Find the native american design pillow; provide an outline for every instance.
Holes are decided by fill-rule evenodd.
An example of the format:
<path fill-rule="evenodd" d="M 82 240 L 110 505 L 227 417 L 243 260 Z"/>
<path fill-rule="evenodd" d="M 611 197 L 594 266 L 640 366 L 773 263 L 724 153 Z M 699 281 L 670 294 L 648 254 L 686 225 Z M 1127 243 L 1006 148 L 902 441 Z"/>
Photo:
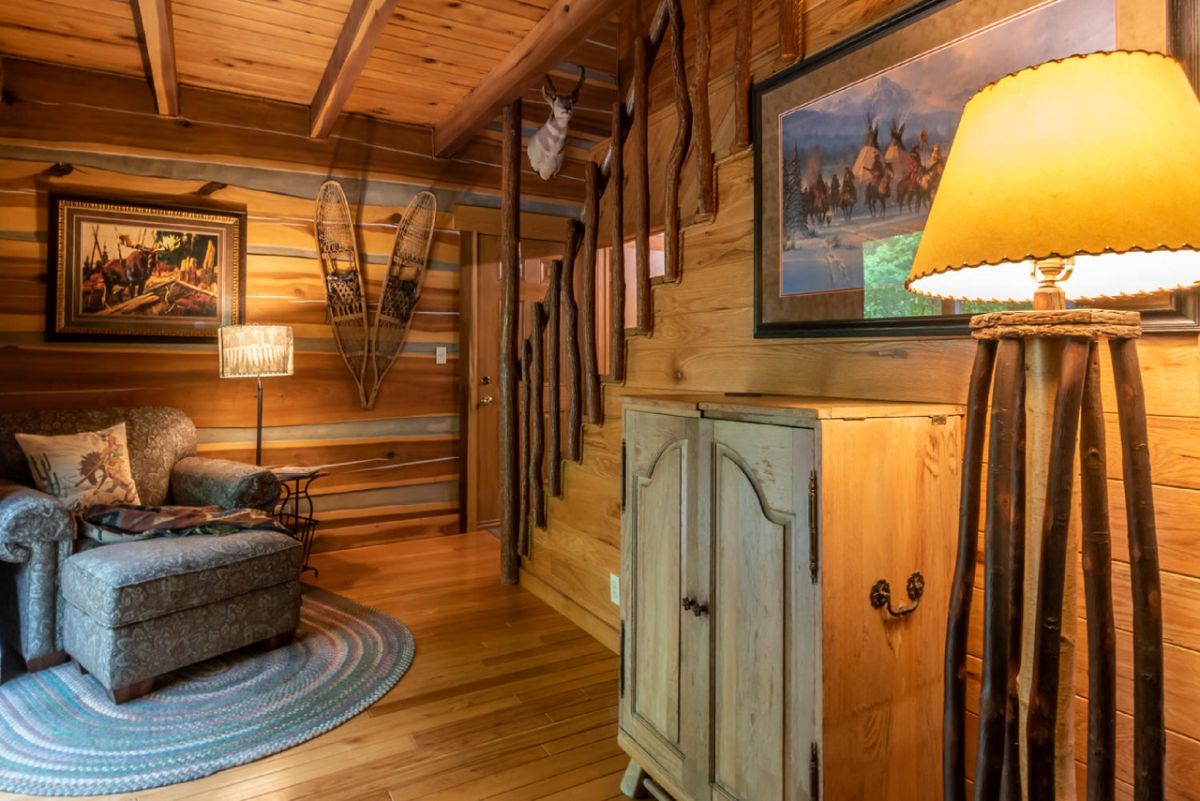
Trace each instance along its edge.
<path fill-rule="evenodd" d="M 58 436 L 48 436 L 17 433 L 15 437 L 26 457 L 38 489 L 59 498 L 72 510 L 79 511 L 98 504 L 139 504 L 140 500 L 132 475 L 127 446 L 125 422 L 100 431 Z"/>

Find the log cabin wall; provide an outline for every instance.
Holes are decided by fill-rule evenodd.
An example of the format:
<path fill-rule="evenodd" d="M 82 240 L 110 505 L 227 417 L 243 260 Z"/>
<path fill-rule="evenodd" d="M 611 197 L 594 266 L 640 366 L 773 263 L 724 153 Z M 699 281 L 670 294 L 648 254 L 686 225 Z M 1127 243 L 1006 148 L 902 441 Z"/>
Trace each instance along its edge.
<path fill-rule="evenodd" d="M 619 608 L 609 600 L 609 575 L 620 573 L 620 395 L 630 393 L 713 392 L 736 391 L 964 403 L 975 346 L 970 340 L 754 340 L 753 335 L 753 161 L 749 150 L 735 149 L 732 82 L 735 0 L 716 0 L 711 7 L 712 49 L 711 114 L 717 169 L 717 216 L 712 223 L 690 225 L 697 199 L 693 152 L 684 168 L 680 197 L 684 222 L 682 275 L 679 283 L 655 285 L 653 336 L 629 337 L 625 385 L 605 384 L 605 424 L 584 426 L 583 464 L 565 464 L 563 498 L 549 500 L 547 529 L 534 529 L 530 556 L 523 561 L 521 583 L 566 613 L 615 650 L 618 642 Z M 1200 340 L 1195 333 L 1149 334 L 1139 343 L 1148 412 L 1162 576 L 1165 644 L 1168 799 L 1200 799 L 1200 547 Z M 1108 459 L 1113 532 L 1115 613 L 1118 632 L 1118 739 L 1118 797 L 1131 797 L 1132 750 L 1131 607 L 1120 459 Z M 812 54 L 902 9 L 908 3 L 873 0 L 812 0 L 804 13 L 804 52 Z M 669 59 L 659 58 L 651 75 L 650 174 L 660 176 L 675 132 Z M 776 0 L 755 0 L 752 73 L 757 81 L 778 70 L 778 20 Z M 968 737 L 969 768 L 973 764 L 983 607 L 982 583 L 977 581 L 971 637 Z M 1111 372 L 1105 369 L 1104 390 L 1109 454 L 1119 452 Z M 1162 27 L 1143 29 L 1121 47 L 1165 48 L 1165 12 Z M 1086 706 L 1077 703 L 1077 743 L 1081 760 L 1086 746 Z M 651 206 L 656 226 L 662 223 L 662 184 L 653 180 Z M 685 2 L 688 59 L 694 50 L 693 4 Z M 1086 665 L 1077 664 L 1076 689 L 1087 692 Z"/>
<path fill-rule="evenodd" d="M 264 463 L 343 464 L 313 486 L 319 520 L 318 551 L 459 530 L 459 235 L 453 226 L 456 205 L 496 206 L 498 146 L 473 142 L 461 161 L 432 160 L 428 130 L 343 116 L 330 139 L 315 143 L 306 136 L 307 108 L 183 87 L 183 121 L 158 117 L 148 85 L 138 79 L 5 59 L 3 104 L 0 115 L 0 409 L 165 403 L 183 409 L 198 424 L 202 454 L 250 461 L 254 459 L 255 382 L 219 379 L 216 344 L 46 343 L 47 190 L 67 188 L 195 201 L 202 189 L 214 200 L 247 208 L 247 322 L 291 324 L 296 337 L 295 376 L 264 380 Z M 388 376 L 373 411 L 363 411 L 352 379 L 334 346 L 326 314 L 312 228 L 315 191 L 328 176 L 341 179 L 358 219 L 370 300 L 377 303 L 398 214 L 417 190 L 432 186 L 439 200 L 438 226 L 421 297 L 405 350 Z M 524 205 L 543 212 L 572 214 L 581 185 L 568 171 Z M 448 349 L 448 363 L 435 364 L 437 347 Z"/>

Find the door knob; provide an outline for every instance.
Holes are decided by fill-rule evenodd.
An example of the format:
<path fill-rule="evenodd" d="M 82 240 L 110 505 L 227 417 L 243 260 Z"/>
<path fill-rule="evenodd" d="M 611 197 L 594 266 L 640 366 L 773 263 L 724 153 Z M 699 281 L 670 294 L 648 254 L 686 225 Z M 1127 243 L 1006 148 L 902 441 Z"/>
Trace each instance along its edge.
<path fill-rule="evenodd" d="M 483 406 L 490 405 L 493 401 L 493 397 L 489 395 L 481 397 L 479 401 L 479 405 Z"/>
<path fill-rule="evenodd" d="M 483 375 L 480 379 L 480 385 L 486 385 L 490 384 L 491 378 L 487 375 Z"/>

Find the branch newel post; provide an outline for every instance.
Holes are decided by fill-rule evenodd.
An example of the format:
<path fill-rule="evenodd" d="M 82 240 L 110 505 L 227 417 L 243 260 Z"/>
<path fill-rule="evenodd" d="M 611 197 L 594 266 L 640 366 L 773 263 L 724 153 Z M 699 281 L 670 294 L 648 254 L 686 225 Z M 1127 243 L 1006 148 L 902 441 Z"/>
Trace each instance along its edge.
<path fill-rule="evenodd" d="M 519 449 L 518 346 L 520 326 L 519 294 L 520 272 L 520 207 L 521 101 L 517 99 L 504 108 L 502 151 L 501 234 L 500 250 L 502 294 L 499 377 L 500 423 L 500 454 L 502 509 L 501 532 L 501 582 L 510 586 L 519 582 L 519 544 L 521 511 Z"/>

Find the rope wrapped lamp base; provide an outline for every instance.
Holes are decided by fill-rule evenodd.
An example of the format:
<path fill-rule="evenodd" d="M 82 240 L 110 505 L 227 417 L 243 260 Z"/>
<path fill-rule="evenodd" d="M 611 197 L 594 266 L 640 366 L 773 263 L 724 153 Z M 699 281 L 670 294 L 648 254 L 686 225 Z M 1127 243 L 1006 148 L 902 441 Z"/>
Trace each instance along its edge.
<path fill-rule="evenodd" d="M 1064 590 L 1067 572 L 1075 570 L 1067 534 L 1073 514 L 1076 441 L 1080 443 L 1082 554 L 1086 604 L 1088 665 L 1087 800 L 1104 801 L 1115 798 L 1116 665 L 1103 406 L 1100 387 L 1100 340 L 1107 339 L 1114 373 L 1122 454 L 1132 588 L 1134 669 L 1134 798 L 1138 801 L 1161 801 L 1164 797 L 1163 651 L 1160 581 L 1144 398 L 1135 342 L 1142 330 L 1138 313 L 1076 309 L 986 314 L 973 317 L 971 327 L 978 344 L 968 395 L 957 560 L 947 630 L 943 732 L 943 780 L 945 801 L 967 799 L 965 741 L 966 656 L 981 510 L 982 465 L 990 397 L 990 431 L 984 553 L 985 599 L 978 744 L 974 785 L 974 799 L 1022 798 L 1021 744 L 1025 745 L 1025 798 L 1055 801 L 1055 762 Z M 1046 475 L 1025 475 L 1025 350 L 1034 339 L 1060 352 Z M 1021 597 L 1025 581 L 1025 508 L 1028 482 L 1044 483 L 1046 489 L 1035 604 Z M 1027 719 L 1023 732 L 1019 721 L 1018 672 L 1031 671 Z M 1025 609 L 1036 609 L 1032 652 L 1022 654 L 1022 616 Z"/>

